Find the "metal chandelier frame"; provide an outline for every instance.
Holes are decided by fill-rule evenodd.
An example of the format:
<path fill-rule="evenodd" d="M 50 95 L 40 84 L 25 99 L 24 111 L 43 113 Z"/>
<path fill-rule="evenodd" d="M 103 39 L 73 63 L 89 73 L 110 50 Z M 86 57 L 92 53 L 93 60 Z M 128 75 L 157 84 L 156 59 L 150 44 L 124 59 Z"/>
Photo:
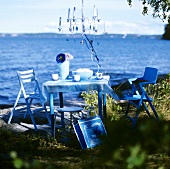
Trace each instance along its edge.
<path fill-rule="evenodd" d="M 84 12 L 84 0 L 82 0 L 81 17 L 76 18 L 76 7 L 73 8 L 73 14 L 71 18 L 70 13 L 70 7 L 68 10 L 68 14 L 67 21 L 69 24 L 69 32 L 72 33 L 76 32 L 77 33 L 79 29 L 78 22 L 81 21 L 81 33 L 83 41 L 81 42 L 85 42 L 86 45 L 89 50 L 90 50 L 91 54 L 91 59 L 96 65 L 97 63 L 98 69 L 98 73 L 99 71 L 99 67 L 101 67 L 101 65 L 99 63 L 99 58 L 98 58 L 95 50 L 93 44 L 93 40 L 90 40 L 87 35 L 86 32 L 89 31 L 89 32 L 92 31 L 94 32 L 94 35 L 98 30 L 96 24 L 96 22 L 100 22 L 100 20 L 98 16 L 98 9 L 96 9 L 95 4 L 93 10 L 93 15 L 91 20 L 87 17 L 85 17 Z M 62 17 L 59 17 L 59 28 L 58 26 L 59 33 L 62 29 Z M 89 27 L 85 26 L 86 21 L 88 23 Z"/>

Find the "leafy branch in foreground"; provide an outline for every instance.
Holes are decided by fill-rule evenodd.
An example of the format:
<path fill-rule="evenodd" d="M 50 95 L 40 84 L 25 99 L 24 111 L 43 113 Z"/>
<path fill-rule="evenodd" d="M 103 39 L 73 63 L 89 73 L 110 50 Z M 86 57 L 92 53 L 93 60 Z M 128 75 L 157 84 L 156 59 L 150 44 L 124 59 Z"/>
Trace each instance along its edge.
<path fill-rule="evenodd" d="M 170 16 L 168 12 L 170 11 L 170 1 L 168 0 L 140 0 L 143 6 L 143 9 L 142 14 L 144 15 L 148 14 L 149 8 L 150 6 L 153 10 L 152 14 L 154 18 L 158 18 L 157 17 L 163 20 L 163 21 L 166 20 L 170 23 Z M 134 1 L 130 0 L 127 0 L 127 1 L 130 7 L 131 5 L 132 7 L 132 2 Z"/>

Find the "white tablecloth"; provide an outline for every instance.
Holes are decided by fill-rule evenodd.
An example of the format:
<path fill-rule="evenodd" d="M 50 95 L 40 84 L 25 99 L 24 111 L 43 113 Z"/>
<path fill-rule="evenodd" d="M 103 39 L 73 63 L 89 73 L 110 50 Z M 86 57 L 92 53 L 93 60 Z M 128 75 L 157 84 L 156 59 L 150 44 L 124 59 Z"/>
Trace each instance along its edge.
<path fill-rule="evenodd" d="M 108 80 L 104 79 L 98 80 L 94 77 L 92 77 L 92 78 L 85 81 L 74 82 L 72 79 L 65 80 L 49 81 L 48 81 L 43 84 L 43 88 L 42 90 L 43 94 L 47 99 L 49 95 L 49 93 L 53 93 L 54 94 L 60 92 L 74 92 L 87 91 L 92 90 L 101 91 L 110 95 L 113 99 L 118 100 L 119 100 L 119 98 L 115 92 L 113 90 L 108 84 Z"/>

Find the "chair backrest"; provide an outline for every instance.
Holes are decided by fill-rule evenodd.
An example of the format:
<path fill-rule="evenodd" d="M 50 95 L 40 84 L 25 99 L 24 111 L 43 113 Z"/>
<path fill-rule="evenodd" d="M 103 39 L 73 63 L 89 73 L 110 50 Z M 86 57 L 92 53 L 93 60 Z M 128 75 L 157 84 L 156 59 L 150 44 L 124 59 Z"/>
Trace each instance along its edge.
<path fill-rule="evenodd" d="M 158 74 L 158 69 L 151 67 L 146 67 L 145 70 L 144 74 L 142 79 L 148 81 L 149 82 L 156 83 Z"/>
<path fill-rule="evenodd" d="M 36 79 L 34 70 L 30 69 L 32 70 L 22 71 L 17 71 L 17 74 L 18 76 L 21 89 L 21 90 L 23 93 L 25 99 L 27 96 L 26 92 L 33 93 L 35 94 L 37 91 L 39 95 L 40 91 L 40 87 L 39 87 L 37 79 Z M 25 85 L 25 83 L 29 84 L 28 83 L 31 85 Z"/>

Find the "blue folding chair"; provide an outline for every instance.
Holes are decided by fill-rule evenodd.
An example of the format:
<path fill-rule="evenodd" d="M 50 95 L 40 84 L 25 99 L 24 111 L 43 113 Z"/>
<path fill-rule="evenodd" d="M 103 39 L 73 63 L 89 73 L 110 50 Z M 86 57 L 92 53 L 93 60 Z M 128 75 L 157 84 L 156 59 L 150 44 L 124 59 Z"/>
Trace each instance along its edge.
<path fill-rule="evenodd" d="M 45 101 L 46 101 L 44 97 L 43 96 L 41 91 L 36 77 L 35 74 L 34 70 L 29 70 L 25 71 L 17 71 L 18 79 L 19 79 L 20 89 L 16 100 L 10 115 L 8 122 L 8 124 L 10 124 L 14 113 L 19 100 L 21 96 L 23 96 L 25 100 L 27 108 L 27 110 L 24 116 L 25 118 L 27 113 L 30 115 L 32 122 L 34 126 L 35 130 L 37 130 L 37 128 L 34 117 L 33 116 L 34 112 L 38 111 L 45 110 L 46 116 L 49 123 L 50 125 L 50 119 L 45 105 Z M 34 108 L 34 110 L 31 110 L 31 106 L 33 102 L 33 100 L 37 100 L 41 105 L 43 107 L 38 108 Z M 31 89 L 35 88 L 34 89 L 34 90 Z"/>
<path fill-rule="evenodd" d="M 138 78 L 128 79 L 129 85 L 130 83 L 131 88 L 130 90 L 126 90 L 122 92 L 123 96 L 124 97 L 120 99 L 122 100 L 126 100 L 128 101 L 128 105 L 125 114 L 132 122 L 132 126 L 134 127 L 138 118 L 138 116 L 140 112 L 141 106 L 143 106 L 149 116 L 151 116 L 151 115 L 147 107 L 146 102 L 148 102 L 153 112 L 156 119 L 159 119 L 158 115 L 152 103 L 153 99 L 154 98 L 149 97 L 145 89 L 146 86 L 150 84 L 156 84 L 158 74 L 158 70 L 155 68 L 150 67 L 146 67 L 145 70 L 143 77 Z M 132 117 L 128 116 L 130 105 L 136 106 L 137 110 L 134 117 Z"/>

